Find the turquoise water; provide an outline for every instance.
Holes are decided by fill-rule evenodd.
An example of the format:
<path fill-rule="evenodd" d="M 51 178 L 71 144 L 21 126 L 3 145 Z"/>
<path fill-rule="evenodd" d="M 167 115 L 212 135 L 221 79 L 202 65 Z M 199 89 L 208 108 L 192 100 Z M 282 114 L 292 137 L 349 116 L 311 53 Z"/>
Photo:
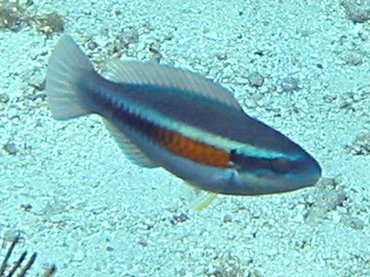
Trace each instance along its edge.
<path fill-rule="evenodd" d="M 36 276 L 47 265 L 55 264 L 58 268 L 56 276 L 292 276 L 370 276 L 369 165 L 370 133 L 369 42 L 370 28 L 366 17 L 370 8 L 365 4 L 355 6 L 352 1 L 343 1 L 342 5 L 332 1 L 267 1 L 169 1 L 40 1 L 0 2 L 0 61 L 1 65 L 0 108 L 0 230 L 4 241 L 17 232 L 23 237 L 10 262 L 26 249 L 39 254 L 28 276 Z M 67 121 L 55 121 L 51 116 L 43 90 L 48 60 L 62 33 L 71 34 L 91 59 L 96 68 L 104 71 L 105 62 L 113 58 L 157 62 L 191 70 L 209 78 L 231 90 L 246 112 L 279 130 L 311 153 L 323 167 L 323 177 L 315 187 L 289 193 L 255 197 L 239 196 L 218 196 L 208 208 L 199 212 L 193 210 L 194 192 L 182 180 L 162 169 L 148 169 L 137 166 L 127 159 L 97 116 L 90 116 Z M 5 245 L 1 255 L 5 255 Z"/>

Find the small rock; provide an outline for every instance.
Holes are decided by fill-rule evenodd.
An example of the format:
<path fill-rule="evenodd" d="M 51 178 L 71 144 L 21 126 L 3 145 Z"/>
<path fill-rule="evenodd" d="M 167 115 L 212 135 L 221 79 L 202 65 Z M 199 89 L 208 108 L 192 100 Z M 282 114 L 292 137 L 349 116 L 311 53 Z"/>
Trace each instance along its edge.
<path fill-rule="evenodd" d="M 248 77 L 249 84 L 253 87 L 260 87 L 262 86 L 264 82 L 264 78 L 261 74 L 257 72 L 252 72 Z"/>
<path fill-rule="evenodd" d="M 21 204 L 20 207 L 23 211 L 27 212 L 31 211 L 32 207 L 32 205 L 28 203 L 26 204 Z"/>
<path fill-rule="evenodd" d="M 299 83 L 300 83 L 298 79 L 293 77 L 287 77 L 282 80 L 281 87 L 284 92 L 292 92 L 300 90 L 301 88 Z"/>
<path fill-rule="evenodd" d="M 4 103 L 5 105 L 5 103 L 9 102 L 10 98 L 9 97 L 6 93 L 1 93 L 0 96 L 0 103 Z"/>
<path fill-rule="evenodd" d="M 139 241 L 137 243 L 142 246 L 145 247 L 149 246 L 148 245 L 148 242 L 144 239 L 143 238 L 139 239 Z"/>
<path fill-rule="evenodd" d="M 347 147 L 348 152 L 354 155 L 370 155 L 370 133 L 366 134 L 357 136 L 353 142 L 349 145 Z"/>
<path fill-rule="evenodd" d="M 357 217 L 353 217 L 347 216 L 349 217 L 345 218 L 345 223 L 350 227 L 357 230 L 362 230 L 365 226 L 365 222 L 359 218 Z"/>
<path fill-rule="evenodd" d="M 16 155 L 18 151 L 18 150 L 15 143 L 9 142 L 5 144 L 4 147 L 3 147 L 6 152 L 11 155 Z"/>
<path fill-rule="evenodd" d="M 86 48 L 92 51 L 98 48 L 99 45 L 93 40 L 91 39 L 92 40 L 88 40 L 86 44 Z"/>
<path fill-rule="evenodd" d="M 362 23 L 368 21 L 370 18 L 370 0 L 359 0 L 361 1 L 355 0 L 345 0 L 340 3 L 343 8 L 344 8 L 347 15 L 349 19 L 355 23 Z"/>
<path fill-rule="evenodd" d="M 360 53 L 352 51 L 348 53 L 347 53 L 343 56 L 343 60 L 347 63 L 346 64 L 355 66 L 359 65 L 363 63 L 363 59 L 364 55 Z"/>
<path fill-rule="evenodd" d="M 179 223 L 185 222 L 185 221 L 189 220 L 189 216 L 188 215 L 184 213 L 180 213 L 179 215 L 174 215 L 170 220 L 171 224 L 175 225 Z"/>
<path fill-rule="evenodd" d="M 331 103 L 338 98 L 337 97 L 337 96 L 333 94 L 327 94 L 323 96 L 323 99 L 325 103 Z"/>
<path fill-rule="evenodd" d="M 229 56 L 225 53 L 217 53 L 216 56 L 217 59 L 221 61 L 226 60 L 228 57 Z"/>
<path fill-rule="evenodd" d="M 232 222 L 232 217 L 230 215 L 226 214 L 223 218 L 223 222 L 225 223 L 229 223 Z"/>

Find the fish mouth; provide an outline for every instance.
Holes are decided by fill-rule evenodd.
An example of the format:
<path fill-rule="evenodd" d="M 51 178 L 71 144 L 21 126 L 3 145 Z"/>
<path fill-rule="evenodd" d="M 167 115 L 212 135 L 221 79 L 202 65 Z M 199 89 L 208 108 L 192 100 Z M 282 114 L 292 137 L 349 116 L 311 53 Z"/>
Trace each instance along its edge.
<path fill-rule="evenodd" d="M 319 164 L 316 160 L 313 160 L 313 163 L 310 170 L 310 173 L 306 179 L 305 182 L 307 185 L 308 186 L 314 186 L 320 179 L 322 174 L 322 170 L 320 165 Z"/>
<path fill-rule="evenodd" d="M 312 158 L 312 160 L 308 163 L 307 168 L 304 172 L 293 177 L 289 180 L 286 180 L 286 181 L 285 185 L 283 180 L 282 182 L 281 187 L 282 188 L 280 192 L 287 192 L 302 189 L 308 187 L 315 186 L 316 183 L 320 180 L 322 172 L 322 170 L 318 162 Z"/>

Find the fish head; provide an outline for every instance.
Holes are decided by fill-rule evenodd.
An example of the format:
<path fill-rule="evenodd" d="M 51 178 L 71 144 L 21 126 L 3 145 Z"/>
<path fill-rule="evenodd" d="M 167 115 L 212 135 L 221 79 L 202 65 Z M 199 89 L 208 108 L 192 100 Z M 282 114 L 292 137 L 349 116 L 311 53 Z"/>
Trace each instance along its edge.
<path fill-rule="evenodd" d="M 315 159 L 299 146 L 294 144 L 294 152 L 278 153 L 262 156 L 254 155 L 250 155 L 242 149 L 236 149 L 231 151 L 230 157 L 231 163 L 236 171 L 235 177 L 230 189 L 233 190 L 232 194 L 249 195 L 269 194 L 276 193 L 287 192 L 307 187 L 312 186 L 321 178 L 321 168 L 319 164 Z"/>

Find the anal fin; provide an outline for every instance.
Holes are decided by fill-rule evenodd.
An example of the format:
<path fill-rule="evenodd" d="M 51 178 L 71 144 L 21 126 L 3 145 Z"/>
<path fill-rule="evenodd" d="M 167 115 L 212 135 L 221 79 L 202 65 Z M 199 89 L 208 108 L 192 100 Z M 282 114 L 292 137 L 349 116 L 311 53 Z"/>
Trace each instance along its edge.
<path fill-rule="evenodd" d="M 139 149 L 136 145 L 132 143 L 130 139 L 126 137 L 123 133 L 110 122 L 108 120 L 104 120 L 104 123 L 112 135 L 119 146 L 124 152 L 129 160 L 138 165 L 143 167 L 150 168 L 158 167 L 159 165 L 156 164 Z"/>

